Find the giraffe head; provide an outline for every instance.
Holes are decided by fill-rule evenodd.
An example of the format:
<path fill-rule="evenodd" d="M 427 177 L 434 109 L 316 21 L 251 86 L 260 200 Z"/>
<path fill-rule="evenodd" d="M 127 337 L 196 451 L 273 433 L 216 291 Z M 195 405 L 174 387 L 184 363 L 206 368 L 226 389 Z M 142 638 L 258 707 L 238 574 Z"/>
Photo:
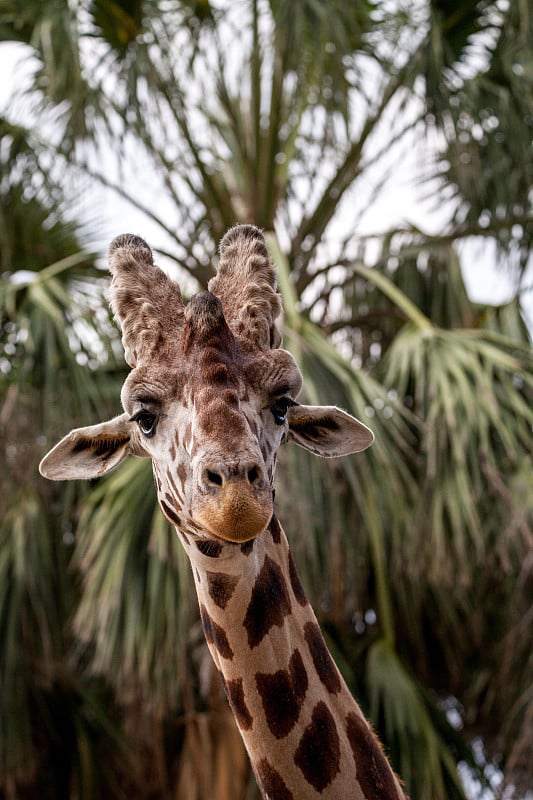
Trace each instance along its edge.
<path fill-rule="evenodd" d="M 208 288 L 184 304 L 178 285 L 154 264 L 150 247 L 139 237 L 122 234 L 111 243 L 109 254 L 111 275 L 110 303 L 121 327 L 126 359 L 132 369 L 121 390 L 124 414 L 109 421 L 72 431 L 47 454 L 39 466 L 42 476 L 52 479 L 90 479 L 106 474 L 130 454 L 152 459 L 159 502 L 165 516 L 179 529 L 204 537 L 235 542 L 251 540 L 268 528 L 273 512 L 273 482 L 277 449 L 289 439 L 321 456 L 338 456 L 363 450 L 373 441 L 372 432 L 358 420 L 337 408 L 300 405 L 295 401 L 302 387 L 302 376 L 290 353 L 280 348 L 281 337 L 274 323 L 281 310 L 274 269 L 259 229 L 245 225 L 232 228 L 221 241 L 219 267 Z"/>

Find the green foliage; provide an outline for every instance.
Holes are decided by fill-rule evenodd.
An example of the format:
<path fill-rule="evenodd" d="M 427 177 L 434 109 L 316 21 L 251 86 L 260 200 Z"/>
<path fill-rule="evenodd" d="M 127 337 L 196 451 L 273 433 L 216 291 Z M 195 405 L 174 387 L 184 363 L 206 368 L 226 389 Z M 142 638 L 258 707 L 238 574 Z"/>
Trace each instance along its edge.
<path fill-rule="evenodd" d="M 126 0 L 110 2 L 103 2 L 103 0 L 92 0 L 89 10 L 92 19 L 100 34 L 118 56 L 122 56 L 127 49 L 143 31 L 143 0 Z"/>
<path fill-rule="evenodd" d="M 51 173 L 43 168 L 42 152 L 32 146 L 29 132 L 3 121 L 0 127 L 0 152 L 3 157 L 1 190 L 0 361 L 0 458 L 3 501 L 0 513 L 0 577 L 3 589 L 0 601 L 0 632 L 1 640 L 0 769 L 2 793 L 15 798 L 30 790 L 47 799 L 64 792 L 77 796 L 116 796 L 117 766 L 125 760 L 124 741 L 112 717 L 113 700 L 104 682 L 87 674 L 71 632 L 70 618 L 80 590 L 71 569 L 72 531 L 76 523 L 76 508 L 85 489 L 73 485 L 63 492 L 39 480 L 35 469 L 47 440 L 44 432 L 55 437 L 64 427 L 64 413 L 79 422 L 106 405 L 109 383 L 101 360 L 99 381 L 94 381 L 86 365 L 98 362 L 94 344 L 77 334 L 88 327 L 95 333 L 96 306 L 101 307 L 99 283 L 92 257 L 81 247 L 79 225 L 62 219 L 66 207 Z M 105 326 L 99 326 L 100 348 L 106 346 Z M 113 395 L 120 385 L 114 382 Z"/>
<path fill-rule="evenodd" d="M 289 3 L 284 0 L 271 0 L 270 5 L 273 14 L 275 56 L 279 61 L 283 75 L 295 72 L 300 83 L 309 93 L 310 101 L 330 111 L 341 113 L 345 123 L 349 125 L 349 98 L 351 83 L 345 66 L 362 47 L 365 35 L 373 28 L 372 11 L 375 3 L 365 1 L 354 4 L 348 4 L 339 0 L 325 4 L 314 0 L 301 0 L 296 3 Z"/>
<path fill-rule="evenodd" d="M 431 36 L 427 41 L 426 60 L 427 100 L 447 144 L 443 157 L 441 171 L 443 190 L 457 200 L 456 219 L 461 225 L 488 227 L 495 226 L 501 248 L 512 254 L 519 267 L 526 266 L 531 246 L 530 194 L 533 177 L 531 146 L 533 122 L 530 112 L 533 102 L 532 13 L 529 5 L 511 1 L 505 13 L 501 4 L 472 2 L 457 8 L 455 3 L 432 3 Z M 469 53 L 474 54 L 479 65 L 474 73 L 469 63 Z"/>
<path fill-rule="evenodd" d="M 76 613 L 74 627 L 80 639 L 94 646 L 93 664 L 98 673 L 108 675 L 122 701 L 129 702 L 138 694 L 143 704 L 157 709 L 160 714 L 177 705 L 186 675 L 190 619 L 196 615 L 194 591 L 189 565 L 172 529 L 164 519 L 154 501 L 151 465 L 147 460 L 131 459 L 119 471 L 95 488 L 86 502 L 78 527 L 74 563 L 84 578 L 84 589 Z"/>

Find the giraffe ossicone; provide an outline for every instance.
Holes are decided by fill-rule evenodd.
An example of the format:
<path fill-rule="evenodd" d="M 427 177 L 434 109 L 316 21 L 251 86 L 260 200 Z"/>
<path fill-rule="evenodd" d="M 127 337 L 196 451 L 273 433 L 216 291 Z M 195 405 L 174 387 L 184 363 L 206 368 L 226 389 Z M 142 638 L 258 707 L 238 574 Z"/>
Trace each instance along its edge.
<path fill-rule="evenodd" d="M 110 303 L 120 326 L 127 364 L 132 368 L 121 390 L 124 413 L 112 420 L 71 431 L 41 460 L 41 475 L 54 480 L 96 478 L 116 467 L 128 455 L 151 458 L 160 508 L 176 529 L 191 562 L 205 636 L 264 797 L 270 800 L 347 800 L 397 800 L 404 797 L 398 782 L 327 649 L 314 614 L 301 586 L 285 535 L 274 514 L 273 488 L 277 451 L 289 440 L 325 458 L 362 451 L 373 442 L 373 434 L 364 424 L 335 406 L 316 407 L 297 403 L 303 378 L 292 356 L 282 348 L 276 320 L 282 308 L 274 270 L 261 230 L 244 224 L 229 230 L 221 242 L 218 268 L 207 289 L 184 304 L 178 285 L 154 264 L 150 248 L 141 238 L 128 234 L 117 237 L 109 248 Z"/>

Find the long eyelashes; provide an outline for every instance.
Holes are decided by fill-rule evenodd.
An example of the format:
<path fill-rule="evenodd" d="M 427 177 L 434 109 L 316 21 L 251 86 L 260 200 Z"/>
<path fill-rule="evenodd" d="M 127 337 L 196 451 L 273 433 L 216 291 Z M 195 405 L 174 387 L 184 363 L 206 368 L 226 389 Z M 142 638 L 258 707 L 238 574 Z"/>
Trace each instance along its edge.
<path fill-rule="evenodd" d="M 130 422 L 135 422 L 138 426 L 141 432 L 146 438 L 150 438 L 155 435 L 158 421 L 158 415 L 147 409 L 141 409 L 130 418 Z M 270 407 L 272 414 L 277 425 L 285 425 L 287 412 L 290 407 L 298 405 L 291 397 L 284 396 L 276 399 Z"/>
<path fill-rule="evenodd" d="M 283 425 L 286 420 L 286 415 L 289 407 L 290 407 L 298 404 L 289 397 L 281 397 L 276 399 L 271 406 L 271 410 L 276 424 Z"/>
<path fill-rule="evenodd" d="M 145 409 L 141 409 L 132 416 L 129 421 L 137 424 L 141 432 L 146 438 L 150 438 L 155 434 L 158 420 L 157 415 Z"/>

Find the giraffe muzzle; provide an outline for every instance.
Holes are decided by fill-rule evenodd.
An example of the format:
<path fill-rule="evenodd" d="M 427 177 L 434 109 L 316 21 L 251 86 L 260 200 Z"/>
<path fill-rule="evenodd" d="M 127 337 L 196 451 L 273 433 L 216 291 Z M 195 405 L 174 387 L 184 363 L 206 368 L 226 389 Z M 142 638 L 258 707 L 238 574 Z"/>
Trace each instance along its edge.
<path fill-rule="evenodd" d="M 255 463 L 246 463 L 235 467 L 217 464 L 204 465 L 201 475 L 200 489 L 194 511 L 195 520 L 210 533 L 220 539 L 235 542 L 243 542 L 254 538 L 266 530 L 271 519 L 273 511 L 272 491 L 264 478 L 263 470 Z"/>

